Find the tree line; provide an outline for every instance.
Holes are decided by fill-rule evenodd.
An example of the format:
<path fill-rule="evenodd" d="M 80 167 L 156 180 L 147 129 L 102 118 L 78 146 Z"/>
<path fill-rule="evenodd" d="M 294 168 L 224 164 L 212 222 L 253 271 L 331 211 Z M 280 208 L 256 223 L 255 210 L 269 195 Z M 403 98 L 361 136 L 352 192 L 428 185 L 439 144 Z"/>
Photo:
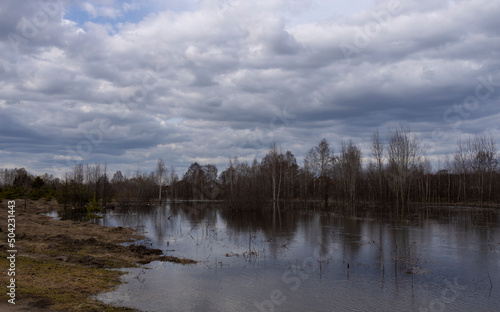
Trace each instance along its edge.
<path fill-rule="evenodd" d="M 138 171 L 124 175 L 121 170 L 109 174 L 106 164 L 77 164 L 61 177 L 55 177 L 51 175 L 33 176 L 24 169 L 0 169 L 0 198 L 57 199 L 59 203 L 76 208 L 83 208 L 90 202 L 99 202 L 103 207 L 112 200 L 122 204 L 153 199 L 222 200 L 235 209 L 243 209 L 262 206 L 267 203 L 288 201 L 319 202 L 325 207 L 342 207 L 353 212 L 359 205 L 392 203 L 399 207 L 409 203 L 488 204 L 498 204 L 500 199 L 500 170 L 498 153 L 494 137 L 490 134 L 480 134 L 463 137 L 457 143 L 456 151 L 447 157 L 441 168 L 433 170 L 419 137 L 407 127 L 389 130 L 384 140 L 377 130 L 373 133 L 368 157 L 364 157 L 360 149 L 351 141 L 341 141 L 336 150 L 324 139 L 308 151 L 301 167 L 292 152 L 273 144 L 262 159 L 250 162 L 231 158 L 225 170 L 219 173 L 216 165 L 193 163 L 180 178 L 173 167 L 168 168 L 163 160 L 159 159 L 155 169 L 149 172 Z"/>

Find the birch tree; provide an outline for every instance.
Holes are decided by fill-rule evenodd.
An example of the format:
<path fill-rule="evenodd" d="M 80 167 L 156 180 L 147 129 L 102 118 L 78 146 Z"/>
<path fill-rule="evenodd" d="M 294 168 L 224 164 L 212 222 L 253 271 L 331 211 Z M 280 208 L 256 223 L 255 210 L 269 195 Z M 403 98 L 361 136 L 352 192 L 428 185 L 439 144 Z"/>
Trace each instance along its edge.
<path fill-rule="evenodd" d="M 278 202 L 281 189 L 282 178 L 284 173 L 283 170 L 284 155 L 282 153 L 275 144 L 272 144 L 268 152 L 262 161 L 262 167 L 266 169 L 269 173 L 269 177 L 271 181 L 272 194 L 272 198 L 274 202 Z"/>
<path fill-rule="evenodd" d="M 167 175 L 167 169 L 165 165 L 165 163 L 162 159 L 158 159 L 157 161 L 156 172 L 156 179 L 159 186 L 159 197 L 158 197 L 161 204 L 162 196 L 162 186 L 164 182 L 164 180 Z"/>
<path fill-rule="evenodd" d="M 389 131 L 388 140 L 388 149 L 387 153 L 390 171 L 390 177 L 397 204 L 398 203 L 404 203 L 408 202 L 409 190 L 411 183 L 412 175 L 421 160 L 423 153 L 419 137 L 411 132 L 409 127 L 405 128 L 401 126 L 399 129 Z"/>

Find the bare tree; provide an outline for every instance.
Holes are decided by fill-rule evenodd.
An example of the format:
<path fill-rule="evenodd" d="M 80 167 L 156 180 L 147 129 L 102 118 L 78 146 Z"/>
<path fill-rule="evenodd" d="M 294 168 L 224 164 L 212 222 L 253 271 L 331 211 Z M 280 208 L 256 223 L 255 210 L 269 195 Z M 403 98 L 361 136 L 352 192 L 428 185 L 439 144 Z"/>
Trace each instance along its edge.
<path fill-rule="evenodd" d="M 220 174 L 219 182 L 222 189 L 224 191 L 228 206 L 235 210 L 246 209 L 255 209 L 260 207 L 270 200 L 271 196 L 271 188 L 270 167 L 263 168 L 255 158 L 251 166 L 246 162 L 242 162 L 235 158 L 230 160 L 228 168 Z"/>
<path fill-rule="evenodd" d="M 311 155 L 313 160 L 313 167 L 316 173 L 317 177 L 319 181 L 319 189 L 320 193 L 325 205 L 328 201 L 329 191 L 330 191 L 331 177 L 333 162 L 333 151 L 330 147 L 329 144 L 324 137 L 317 146 L 311 151 Z"/>
<path fill-rule="evenodd" d="M 314 169 L 314 150 L 315 149 L 311 148 L 304 159 L 304 163 L 301 171 L 302 171 L 301 181 L 302 185 L 301 189 L 302 189 L 303 194 L 304 202 L 307 202 L 308 198 L 309 190 L 309 185 L 313 185 L 313 196 L 315 196 L 314 189 L 314 180 L 315 176 Z"/>
<path fill-rule="evenodd" d="M 96 163 L 97 164 L 91 165 L 87 164 L 85 167 L 85 181 L 86 187 L 89 193 L 95 197 L 96 201 L 99 201 L 100 197 L 100 191 L 99 193 L 100 187 L 101 168 L 100 164 Z"/>
<path fill-rule="evenodd" d="M 108 193 L 108 187 L 109 181 L 107 171 L 107 162 L 104 163 L 102 179 L 103 197 L 103 207 L 106 207 L 107 205 Z"/>
<path fill-rule="evenodd" d="M 75 205 L 78 200 L 80 207 L 80 209 L 83 209 L 84 205 L 84 171 L 83 164 L 77 164 L 79 165 L 75 165 L 73 169 L 72 178 L 74 186 L 74 193 L 73 191 L 74 198 L 73 202 Z"/>
<path fill-rule="evenodd" d="M 209 196 L 211 199 L 215 199 L 217 195 L 218 186 L 217 184 L 218 174 L 218 170 L 216 166 L 211 164 L 207 164 L 202 167 L 203 170 L 205 174 L 206 182 L 206 188 L 207 188 L 206 192 Z"/>
<path fill-rule="evenodd" d="M 67 208 L 68 201 L 70 196 L 69 193 L 69 182 L 71 178 L 69 172 L 65 172 L 64 175 L 64 183 L 61 187 L 61 200 L 64 206 L 64 210 L 68 209 Z"/>
<path fill-rule="evenodd" d="M 373 133 L 371 148 L 371 155 L 375 160 L 374 164 L 378 182 L 378 198 L 380 202 L 383 198 L 383 182 L 384 150 L 384 146 L 380 138 L 378 130 Z"/>
<path fill-rule="evenodd" d="M 287 151 L 284 156 L 284 168 L 285 172 L 284 179 L 284 199 L 291 199 L 295 194 L 295 190 L 298 171 L 298 167 L 297 162 L 295 157 L 291 151 Z"/>
<path fill-rule="evenodd" d="M 479 134 L 471 138 L 469 136 L 468 144 L 470 145 L 469 149 L 472 155 L 472 168 L 475 175 L 475 188 L 477 191 L 477 197 L 480 203 L 483 203 L 485 196 L 484 192 L 487 191 L 489 201 L 491 198 L 493 174 L 498 169 L 497 149 L 493 135 Z"/>
<path fill-rule="evenodd" d="M 423 153 L 420 140 L 417 135 L 411 133 L 410 128 L 404 128 L 402 125 L 401 128 L 396 130 L 389 130 L 388 139 L 389 144 L 387 153 L 388 157 L 390 173 L 390 177 L 395 195 L 397 203 L 406 203 L 409 199 L 409 190 L 411 183 L 412 175 L 418 164 L 420 163 Z"/>
<path fill-rule="evenodd" d="M 463 191 L 463 201 L 466 202 L 467 200 L 467 195 L 468 179 L 471 173 L 472 159 L 473 158 L 471 149 L 470 140 L 463 140 L 460 138 L 457 143 L 457 149 L 454 155 L 454 169 L 455 173 L 459 175 L 460 179 L 459 190 L 458 195 L 457 202 L 460 202 L 460 197 Z"/>
<path fill-rule="evenodd" d="M 156 172 L 156 179 L 159 186 L 159 201 L 161 204 L 162 196 L 162 187 L 165 178 L 168 173 L 167 174 L 167 169 L 165 165 L 165 163 L 162 159 L 158 159 L 157 161 Z"/>
<path fill-rule="evenodd" d="M 279 202 L 279 196 L 280 192 L 283 173 L 283 163 L 284 157 L 282 153 L 278 148 L 274 142 L 270 148 L 268 152 L 262 161 L 262 167 L 270 174 L 272 193 L 272 198 L 274 203 Z"/>
<path fill-rule="evenodd" d="M 431 197 L 430 180 L 430 176 L 432 172 L 432 166 L 429 160 L 425 156 L 422 161 L 418 164 L 418 170 L 419 174 L 418 187 L 421 198 L 420 200 L 422 203 L 429 202 Z"/>
<path fill-rule="evenodd" d="M 361 151 L 354 145 L 351 140 L 347 145 L 343 140 L 341 143 L 341 156 L 339 157 L 338 166 L 339 166 L 338 170 L 340 173 L 340 181 L 342 181 L 344 197 L 345 201 L 349 202 L 350 206 L 353 207 L 355 206 L 356 193 L 359 175 L 361 171 L 362 160 L 361 155 Z"/>
<path fill-rule="evenodd" d="M 3 179 L 2 185 L 13 185 L 15 179 L 17 175 L 17 169 L 6 169 L 2 170 L 3 174 L 2 173 Z"/>
<path fill-rule="evenodd" d="M 177 199 L 177 184 L 179 180 L 179 178 L 173 166 L 171 166 L 169 178 L 169 183 L 170 195 L 173 199 Z"/>

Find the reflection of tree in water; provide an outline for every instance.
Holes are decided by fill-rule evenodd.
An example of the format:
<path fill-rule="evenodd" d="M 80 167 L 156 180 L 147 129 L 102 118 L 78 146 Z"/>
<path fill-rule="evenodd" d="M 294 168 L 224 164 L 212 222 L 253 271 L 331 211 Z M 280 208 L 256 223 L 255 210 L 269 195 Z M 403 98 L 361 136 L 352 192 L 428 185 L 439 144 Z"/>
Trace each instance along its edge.
<path fill-rule="evenodd" d="M 237 211 L 229 209 L 222 209 L 220 213 L 221 218 L 226 222 L 227 227 L 237 232 L 241 232 L 245 233 L 250 231 L 255 232 L 259 231 L 263 233 L 267 239 L 275 239 L 278 232 L 281 236 L 292 237 L 296 230 L 298 221 L 296 215 L 288 213 L 282 205 L 280 209 L 273 210 L 272 207 L 267 206 L 261 208 L 249 210 L 241 210 Z"/>
<path fill-rule="evenodd" d="M 300 217 L 298 213 L 290 213 L 290 208 L 282 203 L 274 209 L 271 205 L 249 210 L 241 210 L 237 211 L 229 209 L 221 209 L 220 214 L 221 218 L 225 221 L 228 229 L 228 238 L 234 242 L 245 240 L 248 242 L 248 248 L 250 253 L 254 247 L 261 251 L 265 248 L 269 250 L 270 254 L 273 258 L 277 257 L 279 252 L 286 250 L 287 246 L 295 237 Z M 260 240 L 255 240 L 256 236 L 260 236 Z"/>
<path fill-rule="evenodd" d="M 253 247 L 264 246 L 268 248 L 271 256 L 276 257 L 279 252 L 286 250 L 288 244 L 294 240 L 299 229 L 303 231 L 305 240 L 315 251 L 314 257 L 322 260 L 337 259 L 344 261 L 361 261 L 358 256 L 364 245 L 373 244 L 376 249 L 371 260 L 377 263 L 382 274 L 393 268 L 405 272 L 412 272 L 419 263 L 419 245 L 414 243 L 415 239 L 408 230 L 412 227 L 423 227 L 430 221 L 436 221 L 441 224 L 449 224 L 468 230 L 480 231 L 480 235 L 486 235 L 478 229 L 480 225 L 498 222 L 498 216 L 484 209 L 480 210 L 446 208 L 410 207 L 406 218 L 398 219 L 386 212 L 391 209 L 366 210 L 363 217 L 345 217 L 332 214 L 316 213 L 313 206 L 306 210 L 296 205 L 280 205 L 279 209 L 274 209 L 270 206 L 256 209 L 237 211 L 223 208 L 223 205 L 210 203 L 183 203 L 172 205 L 170 211 L 174 216 L 181 216 L 194 224 L 204 223 L 215 229 L 218 214 L 226 225 L 228 238 L 235 243 L 246 244 L 250 253 Z M 264 236 L 263 242 L 254 240 L 259 232 Z M 417 238 L 418 242 L 424 238 Z"/>
<path fill-rule="evenodd" d="M 500 215 L 492 209 L 478 208 L 417 206 L 407 208 L 404 220 L 389 213 L 392 209 L 357 209 L 357 216 L 346 216 L 323 212 L 312 207 L 306 208 L 297 204 L 282 204 L 274 210 L 272 205 L 256 209 L 238 211 L 225 208 L 223 204 L 216 202 L 170 202 L 161 206 L 155 205 L 116 209 L 98 223 L 105 225 L 117 225 L 134 228 L 139 231 L 149 231 L 148 236 L 161 244 L 180 236 L 187 236 L 191 229 L 195 240 L 207 238 L 206 247 L 214 243 L 220 246 L 228 246 L 241 256 L 245 253 L 249 262 L 254 262 L 265 255 L 278 259 L 292 252 L 302 252 L 303 258 L 312 257 L 318 261 L 318 265 L 341 265 L 342 270 L 346 270 L 346 262 L 350 263 L 351 278 L 359 265 L 370 266 L 375 274 L 380 274 L 382 282 L 389 277 L 403 279 L 423 272 L 432 265 L 427 263 L 435 259 L 420 258 L 426 251 L 421 247 L 433 245 L 433 232 L 440 237 L 445 229 L 447 243 L 457 248 L 463 257 L 477 257 L 476 263 L 487 263 L 492 260 L 484 255 L 497 256 L 496 250 L 490 251 L 492 244 L 496 246 L 499 241 L 497 227 Z M 165 246 L 159 248 L 169 249 Z"/>
<path fill-rule="evenodd" d="M 217 228 L 217 218 L 218 204 L 211 202 L 173 202 L 167 204 L 167 218 L 171 233 L 174 229 L 178 229 L 177 235 L 187 235 L 191 234 L 190 231 L 183 232 L 182 227 L 188 225 L 191 229 L 191 231 L 195 229 L 202 230 L 204 237 L 212 238 L 216 228 Z"/>
<path fill-rule="evenodd" d="M 217 218 L 216 212 L 218 208 L 216 203 L 208 202 L 172 202 L 174 203 L 169 203 L 171 216 L 177 218 L 181 217 L 189 221 L 192 225 L 197 225 L 201 223 L 207 223 L 215 226 Z"/>

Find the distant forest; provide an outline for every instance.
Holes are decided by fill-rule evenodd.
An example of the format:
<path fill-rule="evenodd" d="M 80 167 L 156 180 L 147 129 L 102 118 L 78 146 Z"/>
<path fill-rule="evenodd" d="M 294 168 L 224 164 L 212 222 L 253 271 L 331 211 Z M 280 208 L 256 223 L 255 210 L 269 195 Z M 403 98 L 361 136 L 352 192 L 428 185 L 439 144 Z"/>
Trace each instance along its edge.
<path fill-rule="evenodd" d="M 251 163 L 237 159 L 229 159 L 227 169 L 219 173 L 216 165 L 193 163 L 181 177 L 160 158 L 154 170 L 148 173 L 138 171 L 131 175 L 124 175 L 122 171 L 108 172 L 105 164 L 78 164 L 68 170 L 62 178 L 49 175 L 33 176 L 24 169 L 0 169 L 0 199 L 28 198 L 34 200 L 56 198 L 59 203 L 71 208 L 84 208 L 89 205 L 105 206 L 112 202 L 124 205 L 138 201 L 151 200 L 222 200 L 234 209 L 248 209 L 272 203 L 293 201 L 322 203 L 327 210 L 337 207 L 352 211 L 362 205 L 425 203 L 497 205 L 500 199 L 500 169 L 495 138 L 490 134 L 480 134 L 461 138 L 457 143 L 456 151 L 447 157 L 442 169 L 434 170 L 426 157 L 421 140 L 408 128 L 403 127 L 388 131 L 384 141 L 377 131 L 372 135 L 370 153 L 365 164 L 361 150 L 350 141 L 342 141 L 336 150 L 324 139 L 310 149 L 300 167 L 291 151 L 285 151 L 273 144 L 262 159 L 254 159 Z"/>

